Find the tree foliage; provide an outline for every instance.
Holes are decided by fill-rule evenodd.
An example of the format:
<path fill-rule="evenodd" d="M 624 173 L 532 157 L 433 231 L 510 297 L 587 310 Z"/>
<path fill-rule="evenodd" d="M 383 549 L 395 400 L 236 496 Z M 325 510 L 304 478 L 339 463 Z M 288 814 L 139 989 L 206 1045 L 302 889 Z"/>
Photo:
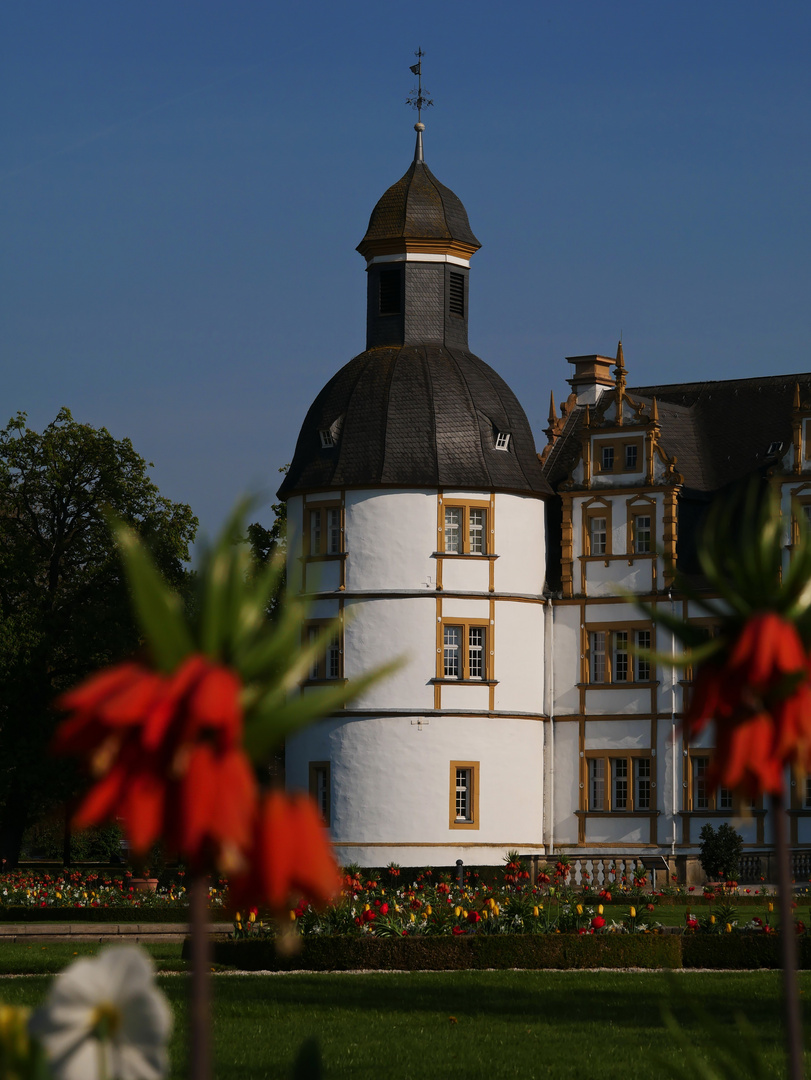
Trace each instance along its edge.
<path fill-rule="evenodd" d="M 729 824 L 725 822 L 719 825 L 717 832 L 709 822 L 703 826 L 700 833 L 700 853 L 699 857 L 701 865 L 710 880 L 716 880 L 720 877 L 730 880 L 737 879 L 743 847 L 743 837 Z"/>
<path fill-rule="evenodd" d="M 140 643 L 130 610 L 126 582 L 105 517 L 110 510 L 145 540 L 163 574 L 181 592 L 188 573 L 185 567 L 198 522 L 188 506 L 164 499 L 148 475 L 149 464 L 135 451 L 129 439 L 115 440 L 107 430 L 76 422 L 64 407 L 41 434 L 28 428 L 25 413 L 17 414 L 0 433 L 0 684 L 0 856 L 12 864 L 18 857 L 20 837 L 28 819 L 50 801 L 71 796 L 74 779 L 63 763 L 53 763 L 46 752 L 57 719 L 51 708 L 53 697 L 96 668 L 130 655 Z"/>

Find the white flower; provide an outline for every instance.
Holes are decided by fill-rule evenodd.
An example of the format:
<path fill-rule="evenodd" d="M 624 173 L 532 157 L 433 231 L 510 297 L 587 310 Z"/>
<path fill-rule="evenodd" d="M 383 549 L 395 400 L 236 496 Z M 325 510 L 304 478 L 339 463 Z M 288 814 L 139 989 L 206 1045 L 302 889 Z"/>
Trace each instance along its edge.
<path fill-rule="evenodd" d="M 94 958 L 77 960 L 55 979 L 45 1004 L 31 1018 L 29 1029 L 43 1044 L 56 1080 L 156 1080 L 168 1072 L 167 1044 L 172 1024 L 172 1015 L 165 997 L 155 984 L 152 963 L 144 951 L 135 946 L 107 947 Z"/>

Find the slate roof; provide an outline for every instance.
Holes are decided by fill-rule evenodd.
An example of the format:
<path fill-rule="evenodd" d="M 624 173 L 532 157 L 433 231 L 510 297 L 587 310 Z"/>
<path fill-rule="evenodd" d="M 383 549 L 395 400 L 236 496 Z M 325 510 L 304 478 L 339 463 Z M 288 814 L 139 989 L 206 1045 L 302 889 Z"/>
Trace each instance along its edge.
<path fill-rule="evenodd" d="M 551 495 L 551 489 L 543 475 L 526 415 L 512 391 L 495 371 L 471 352 L 435 345 L 370 349 L 351 360 L 329 381 L 311 405 L 301 430 L 291 467 L 278 493 L 282 499 L 307 491 L 362 487 L 449 488 L 480 491 L 494 490 L 541 496 Z M 320 433 L 339 422 L 341 428 L 334 448 L 322 448 Z M 495 450 L 495 430 L 511 433 L 509 451 Z"/>
<path fill-rule="evenodd" d="M 357 250 L 361 251 L 367 242 L 397 239 L 455 240 L 479 248 L 480 244 L 472 232 L 466 211 L 460 199 L 451 190 L 440 183 L 422 161 L 414 161 L 404 176 L 386 191 L 373 209 L 366 233 Z"/>
<path fill-rule="evenodd" d="M 634 387 L 626 388 L 630 398 L 648 404 L 655 396 L 659 407 L 662 447 L 665 453 L 678 457 L 676 468 L 683 476 L 685 488 L 698 492 L 710 493 L 776 461 L 775 456 L 769 457 L 768 450 L 773 443 L 783 443 L 783 454 L 790 446 L 792 435 L 792 409 L 795 387 L 799 381 L 803 401 L 811 397 L 811 373 L 754 378 Z M 564 431 L 547 459 L 543 472 L 554 489 L 566 479 L 580 454 L 584 408 L 576 408 L 568 418 Z"/>

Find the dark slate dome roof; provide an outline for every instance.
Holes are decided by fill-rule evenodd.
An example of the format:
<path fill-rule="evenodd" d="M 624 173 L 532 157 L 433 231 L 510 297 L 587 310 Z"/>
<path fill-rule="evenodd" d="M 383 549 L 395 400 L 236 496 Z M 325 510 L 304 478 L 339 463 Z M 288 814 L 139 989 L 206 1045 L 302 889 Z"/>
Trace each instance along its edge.
<path fill-rule="evenodd" d="M 325 386 L 311 406 L 300 433 L 292 463 L 278 494 L 281 499 L 306 491 L 361 487 L 452 488 L 470 490 L 496 490 L 544 497 L 552 491 L 542 473 L 529 424 L 520 403 L 501 377 L 488 364 L 469 352 L 435 344 L 371 349 L 350 360 Z M 495 431 L 510 433 L 509 450 L 495 450 Z M 336 445 L 324 449 L 321 432 L 332 431 Z"/>
<path fill-rule="evenodd" d="M 424 162 L 415 160 L 402 178 L 385 192 L 372 211 L 367 231 L 357 250 L 362 252 L 368 243 L 401 239 L 419 239 L 456 241 L 476 249 L 481 246 L 471 229 L 466 211 L 460 199 L 436 179 Z"/>

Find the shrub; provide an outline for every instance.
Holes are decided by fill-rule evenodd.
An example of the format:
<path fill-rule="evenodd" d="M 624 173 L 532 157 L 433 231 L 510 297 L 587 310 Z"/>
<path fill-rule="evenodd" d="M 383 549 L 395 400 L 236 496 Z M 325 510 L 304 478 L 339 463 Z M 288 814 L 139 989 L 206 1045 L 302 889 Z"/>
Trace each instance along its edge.
<path fill-rule="evenodd" d="M 743 846 L 743 837 L 727 823 L 722 823 L 717 831 L 708 823 L 702 827 L 700 834 L 700 862 L 704 871 L 712 881 L 722 877 L 728 880 L 737 878 Z"/>
<path fill-rule="evenodd" d="M 312 936 L 302 939 L 301 949 L 291 956 L 279 955 L 272 939 L 234 940 L 214 942 L 214 962 L 247 970 L 440 970 L 497 969 L 562 969 L 608 967 L 677 968 L 681 966 L 681 938 L 676 935 L 553 935 L 478 935 L 462 937 L 419 936 L 397 939 L 383 939 L 368 935 L 353 937 Z"/>

